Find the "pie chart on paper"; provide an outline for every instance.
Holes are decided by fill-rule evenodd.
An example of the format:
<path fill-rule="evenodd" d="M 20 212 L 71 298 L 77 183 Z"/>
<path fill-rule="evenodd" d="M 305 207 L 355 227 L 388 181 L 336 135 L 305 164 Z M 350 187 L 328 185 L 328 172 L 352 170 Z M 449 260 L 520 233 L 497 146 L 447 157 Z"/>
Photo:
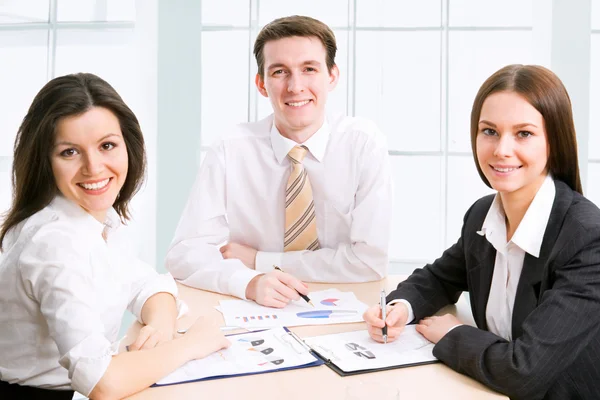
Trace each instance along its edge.
<path fill-rule="evenodd" d="M 340 300 L 336 298 L 328 298 L 320 301 L 321 304 L 327 306 L 337 306 L 336 302 Z"/>

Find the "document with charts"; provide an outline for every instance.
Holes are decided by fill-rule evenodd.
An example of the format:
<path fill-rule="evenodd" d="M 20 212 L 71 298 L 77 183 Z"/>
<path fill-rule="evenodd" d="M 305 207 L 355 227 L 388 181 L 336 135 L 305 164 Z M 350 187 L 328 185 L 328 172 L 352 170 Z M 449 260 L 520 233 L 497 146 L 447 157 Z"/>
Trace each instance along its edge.
<path fill-rule="evenodd" d="M 190 361 L 172 373 L 157 382 L 154 386 L 163 386 L 189 382 L 263 373 L 317 366 L 323 364 L 322 360 L 313 355 L 308 347 L 296 336 L 285 328 L 281 327 L 268 330 L 231 335 L 227 336 L 232 345 L 227 349 L 216 352 L 202 359 Z"/>
<path fill-rule="evenodd" d="M 339 374 L 343 376 L 417 365 L 432 363 L 437 361 L 432 352 L 434 345 L 417 332 L 414 325 L 407 325 L 399 337 L 395 341 L 385 344 L 376 342 L 371 338 L 366 330 L 348 332 L 304 338 L 304 342 L 325 361 L 327 365 Z"/>
<path fill-rule="evenodd" d="M 237 326 L 245 328 L 265 328 L 279 326 L 321 325 L 358 322 L 363 322 L 362 315 L 368 306 L 357 299 L 353 292 L 343 292 L 336 289 L 330 289 L 322 291 L 309 292 L 309 296 L 315 307 L 310 305 L 302 299 L 292 302 L 282 309 L 278 309 L 259 305 L 254 302 L 243 300 L 220 300 L 220 308 L 227 326 Z"/>

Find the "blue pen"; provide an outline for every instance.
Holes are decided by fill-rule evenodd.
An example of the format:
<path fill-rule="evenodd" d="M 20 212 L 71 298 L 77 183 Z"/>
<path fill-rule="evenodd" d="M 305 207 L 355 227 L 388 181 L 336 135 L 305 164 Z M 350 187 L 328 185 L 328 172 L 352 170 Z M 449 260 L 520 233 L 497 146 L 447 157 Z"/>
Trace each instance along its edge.
<path fill-rule="evenodd" d="M 351 310 L 318 310 L 314 311 L 301 312 L 296 314 L 298 317 L 305 318 L 327 318 L 342 317 L 349 316 L 353 315 L 357 313 L 357 311 Z"/>

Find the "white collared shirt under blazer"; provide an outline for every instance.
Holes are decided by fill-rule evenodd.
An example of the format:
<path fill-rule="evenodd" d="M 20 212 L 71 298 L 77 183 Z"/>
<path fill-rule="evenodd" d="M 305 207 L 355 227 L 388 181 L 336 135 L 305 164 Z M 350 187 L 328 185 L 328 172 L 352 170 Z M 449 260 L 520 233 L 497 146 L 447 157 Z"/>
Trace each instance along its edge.
<path fill-rule="evenodd" d="M 312 137 L 302 144 L 309 150 L 302 162 L 311 183 L 320 249 L 284 252 L 285 206 L 285 193 L 291 168 L 288 153 L 297 143 L 282 136 L 273 124 L 273 116 L 260 121 L 238 125 L 208 150 L 201 167 L 167 255 L 166 266 L 175 278 L 190 286 L 233 295 L 244 298 L 247 284 L 257 275 L 272 270 L 274 264 L 302 280 L 320 282 L 361 282 L 377 280 L 387 275 L 388 251 L 391 224 L 392 188 L 389 160 L 385 138 L 372 122 L 358 118 L 342 116 L 330 117 Z M 219 246 L 229 241 L 244 244 L 259 250 L 256 260 L 256 270 L 248 268 L 238 259 L 223 260 Z"/>
<path fill-rule="evenodd" d="M 547 226 L 554 201 L 556 190 L 552 176 L 548 176 L 536 194 L 511 240 L 507 241 L 505 214 L 500 197 L 497 193 L 481 228 L 477 233 L 485 237 L 496 250 L 496 254 L 491 285 L 486 308 L 486 322 L 489 331 L 510 341 L 512 340 L 512 317 L 518 283 L 520 278 L 526 253 L 539 258 L 543 237 Z M 407 323 L 413 322 L 414 318 L 413 309 L 409 302 L 403 299 L 395 299 L 390 304 L 401 302 L 407 305 L 408 309 Z"/>
<path fill-rule="evenodd" d="M 488 241 L 496 250 L 496 254 L 493 275 L 486 310 L 486 321 L 489 331 L 508 340 L 512 340 L 512 317 L 517 288 L 523 266 L 526 253 L 538 258 L 555 197 L 556 190 L 553 179 L 548 175 L 536 194 L 517 229 L 511 239 L 507 241 L 506 219 L 500 196 L 496 195 L 483 223 L 482 229 L 478 233 L 485 236 Z"/>
<path fill-rule="evenodd" d="M 0 261 L 0 380 L 22 385 L 61 390 L 73 389 L 87 396 L 105 372 L 118 347 L 117 337 L 124 311 L 128 309 L 140 320 L 141 311 L 146 299 L 159 292 L 167 292 L 177 296 L 176 283 L 170 275 L 160 275 L 150 266 L 129 254 L 129 249 L 123 238 L 119 217 L 112 208 L 109 212 L 104 226 L 77 205 L 60 196 L 42 210 L 22 222 L 10 231 L 4 242 L 4 252 Z M 101 236 L 104 231 L 107 241 Z"/>

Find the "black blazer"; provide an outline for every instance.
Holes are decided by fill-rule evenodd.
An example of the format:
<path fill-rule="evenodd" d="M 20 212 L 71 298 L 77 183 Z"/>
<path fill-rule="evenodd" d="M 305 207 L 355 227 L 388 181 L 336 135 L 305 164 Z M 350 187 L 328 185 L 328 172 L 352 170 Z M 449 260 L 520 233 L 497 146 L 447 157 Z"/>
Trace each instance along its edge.
<path fill-rule="evenodd" d="M 434 347 L 434 355 L 452 369 L 472 377 L 489 387 L 514 399 L 600 399 L 600 211 L 595 205 L 560 181 L 555 181 L 556 195 L 543 240 L 539 258 L 526 254 L 517 290 L 512 320 L 512 341 L 508 341 L 488 331 L 485 315 L 495 261 L 496 251 L 486 238 L 476 233 L 481 227 L 493 200 L 493 194 L 478 200 L 466 213 L 461 235 L 457 243 L 444 252 L 435 262 L 417 270 L 394 291 L 390 293 L 387 300 L 403 298 L 409 301 L 415 314 L 415 322 L 434 314 L 445 305 L 456 302 L 463 291 L 469 291 L 473 316 L 479 329 L 465 325 L 457 327 L 444 336 Z"/>

